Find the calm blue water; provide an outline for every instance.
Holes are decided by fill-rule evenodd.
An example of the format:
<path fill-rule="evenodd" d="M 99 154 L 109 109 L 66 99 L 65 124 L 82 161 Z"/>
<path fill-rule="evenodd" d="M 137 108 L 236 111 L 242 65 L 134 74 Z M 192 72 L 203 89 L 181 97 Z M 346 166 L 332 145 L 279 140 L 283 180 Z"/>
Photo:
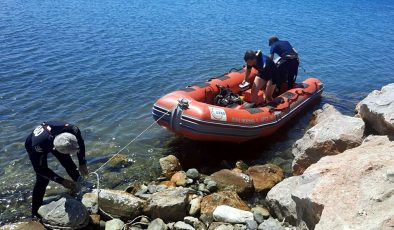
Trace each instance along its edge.
<path fill-rule="evenodd" d="M 387 0 L 377 1 L 341 0 L 325 1 L 280 1 L 188 0 L 175 2 L 162 0 L 64 1 L 1 0 L 0 8 L 0 224 L 29 214 L 29 205 L 34 175 L 24 150 L 23 142 L 26 136 L 36 125 L 45 120 L 65 120 L 79 125 L 83 132 L 87 145 L 89 162 L 92 168 L 97 167 L 153 121 L 150 114 L 152 103 L 161 96 L 175 89 L 186 86 L 189 82 L 220 74 L 231 68 L 242 65 L 243 52 L 247 49 L 261 49 L 267 53 L 267 38 L 273 34 L 288 40 L 298 49 L 302 59 L 302 64 L 310 74 L 320 78 L 326 86 L 326 91 L 321 102 L 307 111 L 280 133 L 266 140 L 259 140 L 239 146 L 216 144 L 203 144 L 178 138 L 156 126 L 123 153 L 125 157 L 134 161 L 132 165 L 116 165 L 104 168 L 102 183 L 108 187 L 121 187 L 136 179 L 148 180 L 158 175 L 157 158 L 170 153 L 177 154 L 184 162 L 185 167 L 198 167 L 207 173 L 215 168 L 226 167 L 225 158 L 230 165 L 237 159 L 243 159 L 249 163 L 263 163 L 270 161 L 280 165 L 290 172 L 291 156 L 291 145 L 304 134 L 312 111 L 327 102 L 333 104 L 346 114 L 352 114 L 356 103 L 368 93 L 394 80 L 394 54 L 391 49 L 394 43 L 394 2 Z M 63 173 L 61 168 L 54 162 L 51 167 Z M 59 190 L 54 183 L 47 192 Z M 299 79 L 304 79 L 307 75 L 300 71 Z"/>

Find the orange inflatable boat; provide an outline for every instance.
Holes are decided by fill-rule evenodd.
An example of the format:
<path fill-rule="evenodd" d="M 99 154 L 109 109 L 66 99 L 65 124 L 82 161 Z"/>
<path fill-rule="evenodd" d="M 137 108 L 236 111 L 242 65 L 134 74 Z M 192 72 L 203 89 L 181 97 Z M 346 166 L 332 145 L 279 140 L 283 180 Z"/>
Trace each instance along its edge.
<path fill-rule="evenodd" d="M 242 142 L 261 137 L 271 135 L 309 104 L 311 104 L 316 98 L 320 96 L 323 90 L 323 85 L 317 78 L 308 78 L 304 82 L 295 84 L 293 88 L 289 90 L 283 89 L 277 95 L 274 102 L 267 104 L 262 104 L 255 108 L 246 108 L 243 103 L 251 101 L 251 89 L 241 89 L 240 84 L 244 80 L 245 68 L 240 68 L 229 72 L 217 77 L 209 79 L 204 83 L 191 86 L 170 93 L 162 97 L 154 104 L 152 113 L 154 118 L 160 126 L 170 130 L 176 134 L 182 136 L 195 140 L 234 142 Z M 258 97 L 261 103 L 264 97 L 264 92 L 259 90 Z M 253 68 L 251 76 L 255 76 L 257 72 Z"/>

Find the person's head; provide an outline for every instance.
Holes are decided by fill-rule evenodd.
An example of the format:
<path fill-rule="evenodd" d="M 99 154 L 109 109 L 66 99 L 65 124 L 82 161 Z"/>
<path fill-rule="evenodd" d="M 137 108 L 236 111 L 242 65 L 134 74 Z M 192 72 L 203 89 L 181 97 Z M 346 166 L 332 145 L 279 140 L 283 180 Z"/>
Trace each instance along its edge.
<path fill-rule="evenodd" d="M 274 43 L 280 40 L 279 39 L 279 38 L 275 36 L 271 36 L 268 40 L 269 46 L 270 46 Z"/>
<path fill-rule="evenodd" d="M 54 150 L 55 150 L 63 154 L 71 154 L 69 155 L 77 154 L 79 151 L 79 145 L 76 136 L 70 133 L 61 133 L 54 138 L 54 143 L 53 141 L 54 146 Z"/>
<path fill-rule="evenodd" d="M 249 50 L 245 52 L 244 59 L 247 64 L 247 65 L 252 66 L 256 64 L 257 57 L 256 56 L 256 52 L 252 50 Z"/>

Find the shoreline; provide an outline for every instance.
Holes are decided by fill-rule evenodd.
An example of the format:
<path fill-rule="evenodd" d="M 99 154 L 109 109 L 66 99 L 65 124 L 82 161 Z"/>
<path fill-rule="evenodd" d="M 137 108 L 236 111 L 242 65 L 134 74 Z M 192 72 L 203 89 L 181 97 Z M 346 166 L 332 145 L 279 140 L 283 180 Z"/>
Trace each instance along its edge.
<path fill-rule="evenodd" d="M 283 169 L 273 164 L 255 165 L 248 166 L 243 161 L 238 161 L 228 169 L 222 169 L 209 175 L 205 175 L 192 168 L 183 170 L 178 158 L 172 155 L 161 158 L 159 161 L 163 176 L 159 180 L 148 183 L 138 182 L 128 187 L 125 191 L 105 189 L 84 194 L 81 202 L 69 197 L 58 198 L 40 208 L 44 224 L 48 226 L 57 226 L 63 229 L 74 229 L 82 227 L 86 229 L 138 229 L 234 229 L 332 229 L 347 226 L 352 229 L 387 228 L 394 227 L 394 208 L 389 205 L 394 202 L 392 194 L 394 183 L 394 143 L 394 82 L 372 92 L 356 106 L 356 117 L 343 115 L 330 104 L 314 112 L 311 128 L 293 146 L 292 152 L 295 157 L 292 164 L 293 176 L 285 178 Z M 19 224 L 17 229 L 34 226 L 38 229 L 44 229 L 39 223 L 27 222 Z M 54 209 L 68 213 L 68 218 L 61 218 L 50 213 Z M 63 210 L 66 204 L 70 205 L 80 212 Z M 136 225 L 126 224 L 137 217 Z M 374 210 L 374 204 L 386 212 Z M 12 225 L 5 225 L 1 229 L 10 229 Z M 365 188 L 374 188 L 366 193 Z"/>

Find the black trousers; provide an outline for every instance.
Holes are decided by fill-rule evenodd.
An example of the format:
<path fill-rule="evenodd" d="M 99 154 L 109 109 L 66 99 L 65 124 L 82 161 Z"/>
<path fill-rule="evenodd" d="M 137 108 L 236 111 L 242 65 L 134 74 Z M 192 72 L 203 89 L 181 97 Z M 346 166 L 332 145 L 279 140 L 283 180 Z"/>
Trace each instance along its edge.
<path fill-rule="evenodd" d="M 43 175 L 36 173 L 36 182 L 33 190 L 32 199 L 32 213 L 34 216 L 38 216 L 38 208 L 42 205 L 44 196 L 45 194 L 46 188 L 49 182 L 49 179 Z M 70 155 L 64 154 L 59 153 L 55 151 L 51 153 L 58 159 L 60 163 L 66 170 L 69 176 L 76 182 L 80 176 L 80 174 L 77 168 Z M 40 169 L 43 171 L 49 170 L 47 162 L 47 153 L 43 157 L 39 157 L 32 153 L 33 152 L 28 151 L 29 158 L 32 162 L 35 161 L 40 160 Z"/>
<path fill-rule="evenodd" d="M 281 76 L 282 79 L 287 79 L 289 89 L 293 88 L 298 72 L 299 63 L 298 59 L 294 58 L 295 59 L 290 59 L 284 60 L 280 63 L 278 67 L 278 71 Z"/>

